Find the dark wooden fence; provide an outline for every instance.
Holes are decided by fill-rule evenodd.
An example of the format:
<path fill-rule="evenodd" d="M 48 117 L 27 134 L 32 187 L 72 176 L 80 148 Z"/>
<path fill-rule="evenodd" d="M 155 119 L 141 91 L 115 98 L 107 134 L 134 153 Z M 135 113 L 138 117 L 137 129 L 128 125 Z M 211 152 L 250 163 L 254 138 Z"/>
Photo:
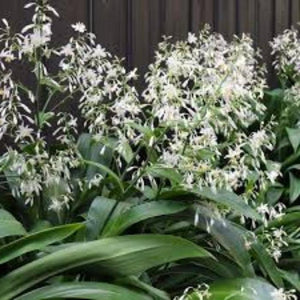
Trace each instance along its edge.
<path fill-rule="evenodd" d="M 153 57 L 154 50 L 163 35 L 172 35 L 176 39 L 184 39 L 189 31 L 198 31 L 206 23 L 210 23 L 214 30 L 223 33 L 228 39 L 234 34 L 245 32 L 251 33 L 258 47 L 262 48 L 267 62 L 270 63 L 270 51 L 268 43 L 274 35 L 291 26 L 298 23 L 300 16 L 300 0 L 52 0 L 52 4 L 56 7 L 61 16 L 59 20 L 55 21 L 56 42 L 62 42 L 71 34 L 70 24 L 79 21 L 85 22 L 91 30 L 97 34 L 98 41 L 115 54 L 126 58 L 128 67 L 138 67 L 143 74 Z M 0 0 L 0 17 L 8 18 L 17 30 L 29 20 L 29 14 L 22 9 L 27 0 Z"/>

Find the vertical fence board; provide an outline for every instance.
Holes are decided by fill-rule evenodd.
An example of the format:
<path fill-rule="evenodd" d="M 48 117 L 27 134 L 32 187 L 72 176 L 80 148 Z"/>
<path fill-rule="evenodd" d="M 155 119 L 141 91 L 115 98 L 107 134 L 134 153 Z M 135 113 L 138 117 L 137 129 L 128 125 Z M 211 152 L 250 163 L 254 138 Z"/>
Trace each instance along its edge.
<path fill-rule="evenodd" d="M 151 57 L 153 57 L 154 51 L 161 38 L 162 32 L 161 32 L 159 8 L 160 8 L 159 0 L 133 0 L 132 7 L 132 43 L 133 65 L 142 69 L 143 73 L 151 60 Z"/>
<path fill-rule="evenodd" d="M 60 16 L 59 18 L 53 17 L 53 30 L 55 38 L 55 43 L 61 44 L 62 43 L 66 43 L 69 38 L 73 35 L 73 30 L 71 25 L 76 23 L 81 22 L 88 25 L 89 16 L 88 13 L 88 0 L 61 0 L 59 1 L 51 0 L 50 3 L 58 12 Z M 72 7 L 72 10 L 69 8 Z"/>
<path fill-rule="evenodd" d="M 281 33 L 283 30 L 289 27 L 290 27 L 290 14 L 289 16 L 290 8 L 290 1 L 286 0 L 275 0 L 275 34 Z"/>
<path fill-rule="evenodd" d="M 216 18 L 217 16 L 216 25 L 216 30 L 221 33 L 223 34 L 226 39 L 231 39 L 232 35 L 236 33 L 237 29 L 236 27 L 237 21 L 236 1 L 234 0 L 218 0 L 217 3 Z"/>
<path fill-rule="evenodd" d="M 52 39 L 53 44 L 57 47 L 66 44 L 71 36 L 74 36 L 74 31 L 71 25 L 76 23 L 81 22 L 88 26 L 89 18 L 88 0 L 62 0 L 58 1 L 54 0 L 50 0 L 50 4 L 56 9 L 60 16 L 59 18 L 53 16 L 53 35 L 54 39 Z M 59 108 L 60 109 L 71 112 L 73 115 L 78 116 L 79 114 L 78 104 L 79 100 L 77 96 L 68 101 Z M 58 70 L 59 60 L 60 60 L 57 56 L 50 59 L 52 60 L 45 62 L 49 72 L 53 74 L 56 74 Z M 52 107 L 62 99 L 54 97 L 52 105 L 49 106 Z M 50 135 L 46 137 L 51 141 L 51 137 Z"/>
<path fill-rule="evenodd" d="M 264 57 L 264 61 L 268 64 L 269 77 L 271 85 L 275 82 L 275 78 L 273 73 L 272 64 L 272 59 L 270 53 L 271 51 L 269 43 L 272 39 L 274 35 L 275 24 L 274 23 L 274 4 L 273 0 L 258 0 L 258 27 L 257 40 L 258 46 L 262 49 L 262 53 Z"/>
<path fill-rule="evenodd" d="M 164 34 L 173 36 L 175 40 L 187 38 L 186 37 L 189 30 L 190 12 L 189 1 L 185 0 L 165 0 L 165 4 L 164 27 Z"/>
<path fill-rule="evenodd" d="M 25 0 L 10 0 L 8 1 L 0 1 L 0 21 L 2 18 L 6 18 L 11 27 L 13 33 L 20 32 L 22 28 L 26 25 L 31 23 L 33 9 L 24 9 L 25 4 L 29 2 Z M 24 84 L 32 88 L 34 82 L 34 78 L 31 71 L 32 71 L 29 65 L 26 65 L 18 63 L 12 65 L 12 69 L 14 74 L 14 78 L 20 80 Z"/>
<path fill-rule="evenodd" d="M 54 24 L 55 44 L 60 44 L 68 38 L 72 32 L 70 25 L 78 21 L 86 23 L 97 34 L 97 40 L 111 52 L 121 57 L 126 57 L 129 65 L 139 67 L 142 75 L 153 58 L 153 53 L 163 34 L 174 36 L 175 40 L 186 38 L 188 30 L 198 32 L 205 23 L 212 25 L 213 29 L 224 34 L 225 38 L 230 38 L 233 34 L 250 33 L 254 38 L 257 44 L 263 51 L 266 62 L 270 65 L 270 49 L 268 43 L 276 33 L 280 32 L 291 25 L 296 25 L 300 20 L 300 0 L 59 0 L 48 0 L 57 9 L 61 16 L 60 20 L 55 20 Z M 23 7 L 29 0 L 2 0 L 0 4 L 0 17 L 9 19 L 14 31 L 20 30 L 30 19 L 31 11 L 24 12 Z M 21 67 L 19 73 L 23 72 Z"/>
<path fill-rule="evenodd" d="M 11 26 L 14 32 L 19 31 L 20 31 L 23 26 L 31 21 L 31 17 L 32 9 L 31 10 L 27 9 L 25 11 L 24 7 L 27 2 L 28 4 L 28 1 L 24 0 L 10 0 L 8 1 L 0 1 L 0 5 L 1 19 L 6 18 Z"/>
<path fill-rule="evenodd" d="M 300 20 L 300 0 L 291 0 L 291 25 L 292 25 L 296 26 L 297 24 Z"/>
<path fill-rule="evenodd" d="M 237 33 L 240 34 L 244 33 L 251 34 L 252 38 L 254 39 L 256 38 L 257 30 L 257 0 L 241 0 L 243 1 L 238 0 L 237 3 Z"/>
<path fill-rule="evenodd" d="M 93 8 L 93 22 L 94 32 L 97 37 L 97 41 L 105 47 L 114 54 L 122 57 L 126 57 L 127 52 L 128 40 L 128 0 L 95 0 Z"/>
<path fill-rule="evenodd" d="M 192 29 L 193 32 L 197 32 L 202 29 L 202 28 L 205 24 L 209 24 L 213 29 L 214 25 L 214 1 L 210 0 L 192 0 L 191 7 L 191 13 L 192 21 L 191 19 Z"/>

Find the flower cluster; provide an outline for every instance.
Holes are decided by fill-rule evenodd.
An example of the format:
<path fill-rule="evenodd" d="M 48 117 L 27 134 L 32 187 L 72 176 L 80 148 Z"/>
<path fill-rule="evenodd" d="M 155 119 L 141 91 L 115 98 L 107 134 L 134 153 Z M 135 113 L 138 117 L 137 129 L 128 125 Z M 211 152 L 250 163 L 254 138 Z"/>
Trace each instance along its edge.
<path fill-rule="evenodd" d="M 64 87 L 64 92 L 68 92 L 68 97 L 77 93 L 80 95 L 80 109 L 88 131 L 100 139 L 104 136 L 116 132 L 121 139 L 123 135 L 134 140 L 135 134 L 126 124 L 133 120 L 137 120 L 140 113 L 140 107 L 136 89 L 130 85 L 130 82 L 137 77 L 135 70 L 128 74 L 118 58 L 112 59 L 111 54 L 99 45 L 95 44 L 95 35 L 90 33 L 86 33 L 83 24 L 76 24 L 73 28 L 79 32 L 78 38 L 71 38 L 69 42 L 61 48 L 58 52 L 61 58 L 59 65 L 60 69 L 58 76 L 59 80 L 58 85 Z"/>
<path fill-rule="evenodd" d="M 185 290 L 183 294 L 183 295 L 174 298 L 174 300 L 187 300 L 191 299 L 200 300 L 206 300 L 210 298 L 212 296 L 210 292 L 209 291 L 210 287 L 206 284 L 201 284 L 203 285 L 200 285 L 196 288 L 190 287 L 186 289 Z"/>
<path fill-rule="evenodd" d="M 84 24 L 78 23 L 72 25 L 76 35 L 70 39 L 67 44 L 57 48 L 53 47 L 51 43 L 52 33 L 52 16 L 59 16 L 54 8 L 48 4 L 48 0 L 42 0 L 26 4 L 25 8 L 34 9 L 34 13 L 31 24 L 25 26 L 21 33 L 13 34 L 7 21 L 3 19 L 3 26 L 0 30 L 0 42 L 4 46 L 0 53 L 0 140 L 8 141 L 11 145 L 8 150 L 1 158 L 1 169 L 5 174 L 15 197 L 24 199 L 25 204 L 34 204 L 37 199 L 42 197 L 46 202 L 48 208 L 58 212 L 69 205 L 73 198 L 73 191 L 77 183 L 82 189 L 85 184 L 88 189 L 100 184 L 102 177 L 98 174 L 88 182 L 83 179 L 78 179 L 76 184 L 72 178 L 72 171 L 80 166 L 82 160 L 77 148 L 78 126 L 78 119 L 69 112 L 64 112 L 64 102 L 79 100 L 80 104 L 80 110 L 85 127 L 98 141 L 109 136 L 121 141 L 127 140 L 135 142 L 137 138 L 135 132 L 127 124 L 133 117 L 137 121 L 140 110 L 136 89 L 131 86 L 131 81 L 137 77 L 135 71 L 127 73 L 120 60 L 112 57 L 110 53 L 95 42 L 95 36 L 87 32 Z M 28 87 L 14 74 L 12 63 L 26 65 L 31 70 L 36 82 L 35 87 Z M 50 143 L 58 143 L 60 146 L 49 152 L 49 138 L 50 134 L 53 138 Z M 57 68 L 51 67 L 50 73 L 49 63 L 58 62 Z"/>
<path fill-rule="evenodd" d="M 295 80 L 295 79 L 299 78 L 300 72 L 300 44 L 299 33 L 297 29 L 293 28 L 292 29 L 288 29 L 283 32 L 283 34 L 277 36 L 271 43 L 272 50 L 272 54 L 275 55 L 275 59 L 274 64 L 275 68 L 280 76 L 285 79 L 291 79 Z"/>
<path fill-rule="evenodd" d="M 166 129 L 166 133 L 159 146 L 161 154 L 160 164 L 169 168 L 175 168 L 183 174 L 185 187 L 202 187 L 207 186 L 214 189 L 223 188 L 250 196 L 255 194 L 258 186 L 263 190 L 269 182 L 274 182 L 279 173 L 278 165 L 267 162 L 265 153 L 273 149 L 275 140 L 272 130 L 273 123 L 264 124 L 261 119 L 266 107 L 262 101 L 265 85 L 264 68 L 259 66 L 260 54 L 254 50 L 252 39 L 245 35 L 241 38 L 235 37 L 231 43 L 227 42 L 220 34 L 211 34 L 209 29 L 205 28 L 198 36 L 190 34 L 187 41 L 174 43 L 170 43 L 168 39 L 161 43 L 154 62 L 146 76 L 147 88 L 143 94 L 146 102 L 151 106 L 149 113 L 152 117 L 152 124 L 158 124 Z"/>
<path fill-rule="evenodd" d="M 285 291 L 281 288 L 282 289 L 278 289 L 273 292 L 272 293 L 273 300 L 296 300 L 299 298 L 295 295 L 296 291 L 295 290 Z"/>

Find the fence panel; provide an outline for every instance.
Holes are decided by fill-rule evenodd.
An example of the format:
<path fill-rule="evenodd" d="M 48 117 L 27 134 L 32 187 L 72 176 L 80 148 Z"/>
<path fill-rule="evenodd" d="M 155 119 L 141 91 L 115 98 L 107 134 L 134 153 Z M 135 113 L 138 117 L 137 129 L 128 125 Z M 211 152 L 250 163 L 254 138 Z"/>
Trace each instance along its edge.
<path fill-rule="evenodd" d="M 206 22 L 214 29 L 224 34 L 226 38 L 230 38 L 233 34 L 250 33 L 255 40 L 255 44 L 261 48 L 270 69 L 271 62 L 269 42 L 274 35 L 299 22 L 300 18 L 300 0 L 59 0 L 50 0 L 55 6 L 61 15 L 60 19 L 55 21 L 54 31 L 57 45 L 67 39 L 71 33 L 70 23 L 81 21 L 86 23 L 90 29 L 96 33 L 98 42 L 115 54 L 125 58 L 129 68 L 138 67 L 142 76 L 147 69 L 148 64 L 153 60 L 153 54 L 162 35 L 172 35 L 175 39 L 184 39 L 189 31 L 198 32 Z M 5 17 L 11 21 L 13 29 L 18 30 L 25 24 L 29 22 L 29 13 L 23 11 L 23 7 L 27 0 L 10 0 L 8 1 L 0 1 L 0 18 Z"/>

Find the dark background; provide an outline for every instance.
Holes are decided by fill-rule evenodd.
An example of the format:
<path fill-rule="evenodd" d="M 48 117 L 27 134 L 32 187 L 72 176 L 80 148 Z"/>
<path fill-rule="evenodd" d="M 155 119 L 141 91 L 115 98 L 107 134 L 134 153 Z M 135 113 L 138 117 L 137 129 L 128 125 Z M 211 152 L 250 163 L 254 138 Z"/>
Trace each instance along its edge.
<path fill-rule="evenodd" d="M 243 32 L 251 33 L 257 45 L 262 48 L 265 60 L 270 65 L 270 51 L 268 43 L 274 35 L 291 26 L 296 25 L 300 17 L 300 0 L 51 0 L 52 4 L 58 11 L 61 17 L 55 21 L 55 43 L 65 42 L 72 32 L 70 24 L 81 21 L 87 24 L 90 30 L 96 33 L 98 41 L 109 50 L 118 55 L 125 58 L 128 68 L 138 67 L 141 75 L 147 70 L 147 66 L 153 58 L 153 54 L 162 35 L 172 35 L 176 39 L 184 39 L 189 31 L 197 32 L 205 23 L 211 24 L 214 30 L 223 33 L 228 39 L 234 34 L 239 34 Z M 30 11 L 24 11 L 23 6 L 30 1 L 22 0 L 0 0 L 0 17 L 8 19 L 16 31 L 30 20 Z M 270 84 L 275 85 L 274 76 L 270 74 Z M 140 87 L 142 82 L 140 78 Z"/>

